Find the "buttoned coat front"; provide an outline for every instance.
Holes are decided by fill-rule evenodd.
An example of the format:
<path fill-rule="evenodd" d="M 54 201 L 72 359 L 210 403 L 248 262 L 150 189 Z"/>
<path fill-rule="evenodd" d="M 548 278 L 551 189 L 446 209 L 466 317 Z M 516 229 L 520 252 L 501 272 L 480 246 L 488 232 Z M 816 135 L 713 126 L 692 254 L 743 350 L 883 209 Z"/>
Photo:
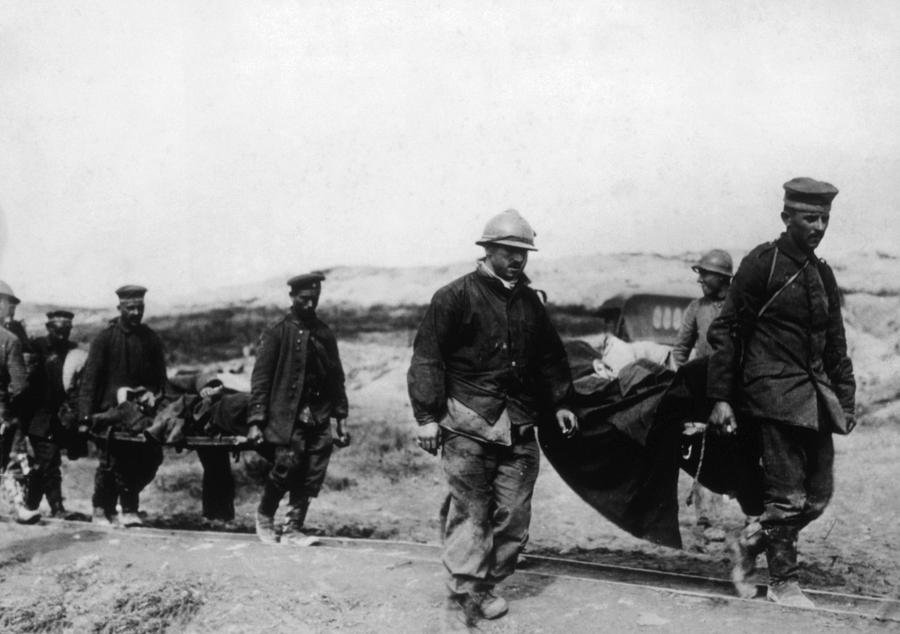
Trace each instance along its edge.
<path fill-rule="evenodd" d="M 348 407 L 344 384 L 344 375 L 334 334 L 323 322 L 316 318 L 303 322 L 290 311 L 286 316 L 262 333 L 258 346 L 256 362 L 251 377 L 251 396 L 248 422 L 262 428 L 266 442 L 281 445 L 288 445 L 301 408 L 304 395 L 304 386 L 308 372 L 307 363 L 310 357 L 310 346 L 322 346 L 324 354 L 319 354 L 319 359 L 324 362 L 326 376 L 322 377 L 321 394 L 310 395 L 307 390 L 307 397 L 314 396 L 317 404 L 316 410 L 323 417 L 346 418 Z"/>
<path fill-rule="evenodd" d="M 821 423 L 839 428 L 846 417 L 853 415 L 855 404 L 855 381 L 851 362 L 848 356 L 838 288 L 831 268 L 823 261 L 801 251 L 786 233 L 776 241 L 759 245 L 744 258 L 731 286 L 721 313 L 709 328 L 708 339 L 713 349 L 709 364 L 707 396 L 716 401 L 726 401 L 737 406 L 743 415 L 811 429 L 819 429 Z"/>

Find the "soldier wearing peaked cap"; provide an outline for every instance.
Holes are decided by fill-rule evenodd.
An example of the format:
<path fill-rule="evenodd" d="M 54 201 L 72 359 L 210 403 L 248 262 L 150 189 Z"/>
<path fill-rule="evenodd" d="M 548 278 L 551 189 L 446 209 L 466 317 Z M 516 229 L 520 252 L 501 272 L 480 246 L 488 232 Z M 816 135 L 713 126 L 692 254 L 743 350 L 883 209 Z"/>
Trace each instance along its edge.
<path fill-rule="evenodd" d="M 343 431 L 348 410 L 343 371 L 334 334 L 316 315 L 324 275 L 317 272 L 292 277 L 288 282 L 292 308 L 283 318 L 265 330 L 260 336 L 256 362 L 252 371 L 249 421 L 251 425 L 249 437 L 264 440 L 258 452 L 273 464 L 266 480 L 256 516 L 256 532 L 261 541 L 271 544 L 279 540 L 274 523 L 274 517 L 281 500 L 287 492 L 290 504 L 280 535 L 280 542 L 303 546 L 315 543 L 302 531 L 311 499 L 317 496 L 323 482 L 333 445 L 346 446 L 350 436 Z M 333 436 L 330 421 L 336 420 L 336 440 Z"/>
<path fill-rule="evenodd" d="M 144 299 L 147 289 L 141 286 L 129 285 L 117 289 L 119 317 L 111 321 L 92 343 L 83 372 L 79 393 L 79 415 L 87 422 L 93 414 L 103 412 L 116 406 L 118 390 L 123 387 L 143 387 L 160 395 L 166 386 L 166 374 L 164 349 L 161 341 L 155 332 L 142 323 L 145 308 Z M 161 447 L 154 443 L 137 444 L 111 440 L 102 455 L 95 478 L 93 501 L 95 522 L 106 524 L 115 521 L 117 501 L 122 506 L 121 523 L 127 526 L 140 524 L 139 507 L 139 493 L 153 479 L 162 460 Z"/>
<path fill-rule="evenodd" d="M 534 427 L 543 413 L 555 417 L 561 433 L 568 438 L 577 430 L 577 419 L 567 407 L 573 388 L 565 350 L 537 292 L 532 289 L 524 271 L 530 251 L 535 251 L 535 233 L 528 222 L 513 209 L 490 218 L 478 243 L 486 249 L 475 270 L 437 290 L 417 332 L 407 380 L 410 399 L 417 424 L 416 441 L 423 450 L 434 453 L 441 449 L 441 460 L 451 492 L 442 529 L 444 564 L 449 574 L 450 606 L 460 605 L 468 617 L 500 618 L 509 610 L 506 601 L 493 593 L 496 585 L 514 572 L 518 555 L 527 540 L 533 490 L 539 470 L 539 453 Z"/>
<path fill-rule="evenodd" d="M 64 429 L 59 413 L 60 409 L 67 398 L 67 387 L 64 383 L 63 368 L 69 353 L 78 346 L 70 340 L 74 313 L 64 310 L 47 312 L 46 336 L 35 338 L 32 345 L 38 362 L 29 391 L 34 395 L 33 410 L 25 427 L 29 439 L 31 470 L 28 475 L 24 505 L 28 511 L 36 512 L 42 498 L 46 496 L 53 517 L 66 517 L 61 487 L 61 446 L 65 441 L 69 430 Z"/>
<path fill-rule="evenodd" d="M 769 598 L 782 604 L 807 607 L 813 604 L 798 586 L 797 541 L 800 530 L 823 513 L 833 493 L 833 432 L 848 433 L 855 424 L 855 380 L 846 345 L 839 290 L 832 269 L 814 254 L 828 228 L 832 203 L 838 191 L 833 185 L 803 177 L 784 183 L 784 203 L 781 217 L 786 229 L 777 240 L 757 246 L 741 262 L 719 317 L 709 326 L 708 339 L 713 350 L 708 368 L 708 397 L 715 402 L 709 424 L 733 431 L 738 425 L 749 427 L 761 449 L 761 492 L 764 509 L 759 523 L 752 523 L 741 533 L 733 576 L 738 593 L 756 592 L 745 579 L 754 569 L 757 556 L 765 550 L 769 572 Z"/>

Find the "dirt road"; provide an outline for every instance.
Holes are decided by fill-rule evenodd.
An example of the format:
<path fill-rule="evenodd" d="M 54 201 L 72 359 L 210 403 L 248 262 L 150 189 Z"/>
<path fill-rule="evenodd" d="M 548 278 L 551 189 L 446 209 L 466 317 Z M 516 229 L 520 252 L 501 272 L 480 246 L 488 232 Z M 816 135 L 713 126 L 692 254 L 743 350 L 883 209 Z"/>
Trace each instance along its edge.
<path fill-rule="evenodd" d="M 423 632 L 466 631 L 459 611 L 447 609 L 442 589 L 443 569 L 435 559 L 412 558 L 403 552 L 326 547 L 299 548 L 217 538 L 149 537 L 132 531 L 50 526 L 24 527 L 5 523 L 0 531 L 0 630 L 7 632 L 253 632 Z M 510 615 L 497 621 L 480 623 L 478 631 L 489 632 L 723 632 L 758 632 L 773 629 L 792 632 L 869 631 L 878 627 L 868 621 L 782 608 L 760 601 L 724 601 L 627 586 L 519 572 L 502 587 L 511 604 Z"/>

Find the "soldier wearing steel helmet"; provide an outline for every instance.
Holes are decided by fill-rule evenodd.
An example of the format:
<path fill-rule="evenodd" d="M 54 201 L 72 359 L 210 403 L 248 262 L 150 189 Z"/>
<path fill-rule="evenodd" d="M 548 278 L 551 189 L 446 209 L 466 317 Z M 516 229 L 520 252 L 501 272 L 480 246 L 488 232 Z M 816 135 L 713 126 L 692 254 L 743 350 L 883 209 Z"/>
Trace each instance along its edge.
<path fill-rule="evenodd" d="M 434 454 L 441 448 L 441 460 L 451 493 L 443 529 L 443 561 L 447 571 L 451 605 L 462 605 L 468 617 L 498 618 L 507 612 L 507 602 L 494 592 L 495 586 L 514 572 L 518 555 L 527 539 L 531 513 L 531 498 L 539 467 L 539 452 L 534 430 L 540 416 L 555 416 L 562 433 L 570 437 L 577 429 L 577 420 L 567 406 L 573 390 L 565 350 L 540 298 L 524 273 L 530 251 L 535 251 L 533 228 L 515 210 L 509 210 L 491 218 L 477 244 L 486 249 L 475 270 L 437 290 L 418 330 L 408 377 L 408 390 L 417 424 L 416 441 L 422 449 Z"/>
<path fill-rule="evenodd" d="M 732 259 L 729 253 L 720 249 L 713 249 L 702 256 L 692 269 L 698 276 L 697 281 L 701 288 L 703 295 L 690 303 L 685 311 L 680 329 L 672 349 L 673 359 L 677 368 L 687 362 L 692 353 L 697 357 L 709 356 L 710 348 L 706 338 L 708 327 L 721 311 L 731 281 L 732 271 Z"/>
<path fill-rule="evenodd" d="M 10 324 L 15 313 L 15 307 L 20 301 L 7 283 L 0 281 L 0 472 L 4 471 L 8 466 L 15 439 L 19 431 L 18 420 L 14 413 L 15 401 L 27 388 L 28 375 L 24 353 L 24 343 L 19 335 L 4 327 L 3 324 Z"/>
<path fill-rule="evenodd" d="M 839 191 L 833 185 L 804 177 L 785 182 L 782 217 L 786 230 L 777 240 L 757 246 L 741 262 L 719 317 L 709 326 L 708 339 L 713 351 L 709 359 L 707 395 L 715 403 L 708 422 L 729 432 L 741 425 L 756 435 L 761 451 L 763 513 L 759 522 L 749 525 L 740 537 L 733 579 L 739 594 L 755 592 L 755 586 L 747 582 L 758 555 L 765 551 L 769 574 L 768 599 L 787 605 L 809 607 L 813 605 L 798 585 L 797 539 L 801 530 L 824 512 L 833 492 L 833 432 L 848 433 L 855 424 L 855 378 L 848 354 L 841 311 L 841 299 L 832 269 L 814 254 L 828 227 L 832 202 Z"/>

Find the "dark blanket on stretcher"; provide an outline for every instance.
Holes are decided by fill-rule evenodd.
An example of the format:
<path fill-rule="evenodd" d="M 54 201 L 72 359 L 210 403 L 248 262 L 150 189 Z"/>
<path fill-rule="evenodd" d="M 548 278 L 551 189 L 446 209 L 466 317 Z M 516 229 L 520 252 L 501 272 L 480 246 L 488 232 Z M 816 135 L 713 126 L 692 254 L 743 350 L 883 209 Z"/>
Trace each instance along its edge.
<path fill-rule="evenodd" d="M 571 439 L 564 438 L 551 416 L 541 422 L 539 438 L 544 454 L 570 488 L 605 517 L 630 534 L 666 546 L 680 548 L 682 543 L 678 525 L 677 487 L 679 468 L 682 464 L 682 428 L 684 422 L 706 420 L 711 408 L 705 396 L 706 363 L 702 359 L 685 365 L 676 373 L 652 362 L 639 360 L 621 370 L 617 379 L 603 383 L 593 381 L 593 391 L 578 388 L 587 384 L 591 356 L 600 355 L 584 342 L 569 342 L 567 348 L 576 388 L 574 411 L 579 416 L 580 432 Z M 732 487 L 726 476 L 719 484 Z"/>

